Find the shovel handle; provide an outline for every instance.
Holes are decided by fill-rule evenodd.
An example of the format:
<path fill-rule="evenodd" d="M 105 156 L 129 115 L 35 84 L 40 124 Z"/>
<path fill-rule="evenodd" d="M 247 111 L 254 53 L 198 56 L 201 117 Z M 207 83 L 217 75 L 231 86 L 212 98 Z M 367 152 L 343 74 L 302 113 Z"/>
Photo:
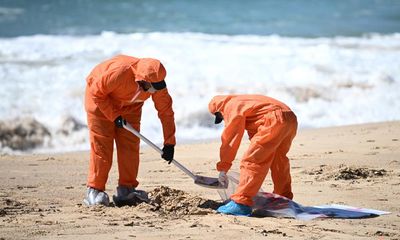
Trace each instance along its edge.
<path fill-rule="evenodd" d="M 155 150 L 161 155 L 163 154 L 163 151 L 156 145 L 144 136 L 137 131 L 128 123 L 127 123 L 123 125 L 124 128 L 129 131 L 142 140 Z M 171 162 L 181 170 L 189 176 L 194 180 L 196 180 L 196 176 L 189 170 L 181 164 L 174 159 Z"/>

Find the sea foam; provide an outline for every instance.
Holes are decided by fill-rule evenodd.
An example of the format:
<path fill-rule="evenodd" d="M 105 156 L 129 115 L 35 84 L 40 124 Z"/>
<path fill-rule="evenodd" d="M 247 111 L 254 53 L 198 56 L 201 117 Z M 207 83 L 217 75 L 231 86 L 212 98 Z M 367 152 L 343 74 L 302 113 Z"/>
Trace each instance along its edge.
<path fill-rule="evenodd" d="M 73 118 L 81 124 L 86 124 L 86 115 L 83 104 L 85 85 L 85 78 L 93 67 L 100 62 L 117 54 L 125 54 L 140 57 L 152 57 L 160 59 L 164 64 L 168 72 L 166 80 L 170 94 L 173 98 L 177 130 L 178 144 L 187 141 L 216 138 L 221 134 L 221 126 L 217 128 L 212 124 L 212 119 L 207 110 L 207 103 L 216 94 L 262 94 L 274 97 L 288 104 L 298 116 L 300 127 L 321 127 L 394 120 L 400 120 L 400 34 L 384 35 L 370 35 L 362 37 L 306 38 L 293 38 L 274 36 L 238 35 L 234 36 L 193 33 L 150 33 L 118 34 L 111 32 L 104 32 L 100 35 L 82 36 L 63 36 L 41 35 L 0 39 L 0 119 L 11 119 L 23 117 L 33 117 L 48 128 L 52 134 L 52 143 L 44 151 L 88 149 L 88 134 L 86 129 L 80 129 L 74 136 L 73 132 L 66 137 L 59 134 L 65 118 Z M 142 123 L 142 133 L 150 139 L 158 143 L 163 143 L 161 126 L 151 100 L 144 105 Z"/>

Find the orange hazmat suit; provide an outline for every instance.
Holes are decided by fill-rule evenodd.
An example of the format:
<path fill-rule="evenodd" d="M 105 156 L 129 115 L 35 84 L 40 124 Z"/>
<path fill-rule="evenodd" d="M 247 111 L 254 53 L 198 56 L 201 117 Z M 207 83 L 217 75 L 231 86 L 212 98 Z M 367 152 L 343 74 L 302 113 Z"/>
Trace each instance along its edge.
<path fill-rule="evenodd" d="M 290 108 L 283 103 L 270 97 L 259 95 L 220 95 L 214 97 L 209 104 L 209 111 L 213 114 L 220 112 L 224 118 L 225 126 L 221 137 L 220 160 L 216 166 L 217 170 L 227 172 L 231 167 L 246 129 L 250 140 L 250 144 L 241 161 L 240 166 L 240 176 L 238 188 L 231 198 L 234 202 L 250 206 L 253 204 L 252 199 L 258 192 L 269 170 L 271 170 L 271 175 L 274 186 L 274 193 L 284 196 L 288 198 L 292 199 L 293 195 L 291 187 L 291 180 L 289 160 L 286 155 L 290 149 L 291 143 L 296 134 L 297 128 L 297 118 Z"/>
<path fill-rule="evenodd" d="M 119 186 L 137 187 L 138 183 L 137 178 L 139 163 L 139 147 L 140 139 L 125 129 L 115 127 L 114 120 L 120 115 L 138 131 L 140 131 L 141 112 L 144 101 L 151 96 L 163 128 L 164 145 L 175 145 L 175 128 L 174 113 L 172 107 L 172 100 L 165 85 L 164 79 L 166 75 L 166 71 L 164 67 L 158 60 L 149 58 L 138 58 L 122 55 L 118 55 L 97 65 L 87 77 L 85 100 L 85 106 L 90 136 L 90 159 L 87 186 L 104 191 L 112 163 L 113 149 L 115 140 L 117 151 L 119 177 L 118 182 Z M 164 88 L 153 93 L 143 91 L 136 81 L 143 80 L 155 84 L 164 84 Z"/>

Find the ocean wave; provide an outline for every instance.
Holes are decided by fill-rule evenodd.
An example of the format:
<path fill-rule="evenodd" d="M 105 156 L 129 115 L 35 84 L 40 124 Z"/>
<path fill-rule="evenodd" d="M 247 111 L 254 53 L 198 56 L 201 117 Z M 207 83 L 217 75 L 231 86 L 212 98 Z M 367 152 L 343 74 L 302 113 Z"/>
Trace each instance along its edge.
<path fill-rule="evenodd" d="M 24 13 L 24 9 L 20 8 L 14 8 L 0 7 L 0 21 L 8 21 L 12 20 L 16 18 Z"/>
<path fill-rule="evenodd" d="M 301 127 L 321 127 L 370 122 L 400 120 L 400 92 L 395 90 L 400 88 L 400 34 L 381 35 L 372 34 L 359 37 L 305 38 L 293 38 L 276 36 L 237 35 L 233 36 L 196 33 L 145 33 L 119 34 L 112 32 L 104 32 L 100 35 L 67 36 L 41 35 L 0 39 L 0 78 L 1 86 L 0 119 L 23 117 L 33 117 L 48 128 L 53 137 L 51 150 L 71 147 L 72 149 L 88 147 L 88 135 L 86 127 L 64 136 L 56 132 L 62 128 L 67 115 L 85 126 L 86 120 L 83 103 L 86 76 L 96 64 L 116 54 L 125 54 L 140 57 L 155 57 L 160 59 L 167 68 L 168 74 L 166 79 L 169 90 L 173 98 L 178 141 L 217 138 L 221 132 L 221 127 L 215 128 L 207 111 L 207 103 L 215 94 L 262 94 L 277 98 L 288 104 L 296 112 Z M 154 108 L 151 103 L 146 103 L 143 110 L 146 120 L 142 122 L 142 133 L 154 141 L 162 144 L 162 135 L 161 126 Z"/>

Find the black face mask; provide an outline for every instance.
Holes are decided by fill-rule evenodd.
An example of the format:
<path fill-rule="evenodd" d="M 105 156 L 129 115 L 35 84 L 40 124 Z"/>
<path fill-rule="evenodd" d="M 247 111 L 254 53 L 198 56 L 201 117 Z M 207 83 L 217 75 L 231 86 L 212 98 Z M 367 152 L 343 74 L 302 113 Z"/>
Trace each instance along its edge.
<path fill-rule="evenodd" d="M 164 80 L 163 80 L 159 82 L 155 82 L 151 83 L 153 87 L 157 90 L 161 90 L 165 88 L 166 88 L 166 84 Z"/>
<path fill-rule="evenodd" d="M 213 115 L 215 115 L 215 124 L 218 124 L 222 122 L 223 121 L 223 117 L 221 113 L 219 112 L 217 112 Z"/>

